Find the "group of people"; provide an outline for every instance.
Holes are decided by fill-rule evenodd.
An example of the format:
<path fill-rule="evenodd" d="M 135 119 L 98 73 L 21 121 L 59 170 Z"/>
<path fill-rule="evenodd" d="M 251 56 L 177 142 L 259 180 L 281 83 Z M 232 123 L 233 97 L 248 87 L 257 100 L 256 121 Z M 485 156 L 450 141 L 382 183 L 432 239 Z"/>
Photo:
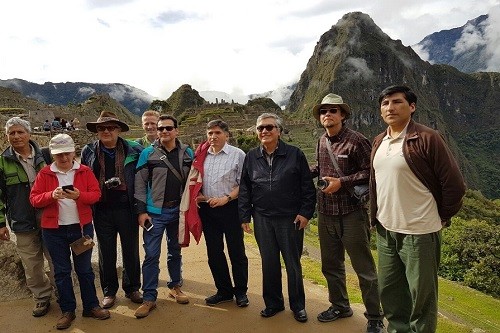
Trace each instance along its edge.
<path fill-rule="evenodd" d="M 45 121 L 42 126 L 43 131 L 69 131 L 79 129 L 80 123 L 80 121 L 76 117 L 72 120 L 67 120 L 63 118 L 57 117 L 55 117 L 51 123 L 47 118 Z"/>
<path fill-rule="evenodd" d="M 331 93 L 312 109 L 312 114 L 326 130 L 317 143 L 316 163 L 310 167 L 302 150 L 282 141 L 283 120 L 274 113 L 263 113 L 256 120 L 256 134 L 261 144 L 247 153 L 229 144 L 230 131 L 227 122 L 212 119 L 206 126 L 206 140 L 194 151 L 179 140 L 178 122 L 174 117 L 149 110 L 141 117 L 146 136 L 134 141 L 121 138 L 119 134 L 130 129 L 111 112 L 103 111 L 96 122 L 87 122 L 87 129 L 97 134 L 97 140 L 83 147 L 79 164 L 75 158 L 75 144 L 68 134 L 58 134 L 51 139 L 49 146 L 53 161 L 45 160 L 37 144 L 30 139 L 30 123 L 17 117 L 8 120 L 5 129 L 10 145 L 0 157 L 0 239 L 10 239 L 6 221 L 17 237 L 17 248 L 25 268 L 27 284 L 35 297 L 34 317 L 47 314 L 54 287 L 62 314 L 56 325 L 58 329 L 67 329 L 75 318 L 76 303 L 71 277 L 71 256 L 80 285 L 84 316 L 100 319 L 110 318 L 109 308 L 115 305 L 119 283 L 116 266 L 118 235 L 120 239 L 123 260 L 122 287 L 127 298 L 140 305 L 134 314 L 138 318 L 147 317 L 156 307 L 159 282 L 159 264 L 163 235 L 167 237 L 168 294 L 180 304 L 189 304 L 189 298 L 182 290 L 182 248 L 190 231 L 197 242 L 204 233 L 209 265 L 217 292 L 204 300 L 210 306 L 235 300 L 237 307 L 248 307 L 248 263 L 243 238 L 244 232 L 254 232 L 262 262 L 264 308 L 259 315 L 268 319 L 285 309 L 280 257 L 284 260 L 288 284 L 289 307 L 298 323 L 308 320 L 300 259 L 303 251 L 304 231 L 317 208 L 322 270 L 327 282 L 330 307 L 316 316 L 321 323 L 353 316 L 346 288 L 345 251 L 358 277 L 367 320 L 366 332 L 385 332 L 383 319 L 388 320 L 388 332 L 435 332 L 437 323 L 437 270 L 439 265 L 441 230 L 460 209 L 466 187 L 456 161 L 439 133 L 413 121 L 417 97 L 407 86 L 391 86 L 382 91 L 379 97 L 380 115 L 389 127 L 371 143 L 367 138 L 345 125 L 352 111 L 339 95 Z M 98 302 L 91 263 L 94 229 L 99 245 L 99 270 L 103 299 Z M 378 272 L 370 248 L 370 228 L 377 228 Z M 369 188 L 370 219 L 364 202 L 356 193 L 355 186 Z M 139 250 L 139 227 L 143 228 L 144 260 L 142 264 L 142 295 Z M 53 266 L 47 276 L 44 269 L 44 257 Z M 231 270 L 224 249 L 225 239 Z M 313 184 L 316 176 L 320 187 Z"/>

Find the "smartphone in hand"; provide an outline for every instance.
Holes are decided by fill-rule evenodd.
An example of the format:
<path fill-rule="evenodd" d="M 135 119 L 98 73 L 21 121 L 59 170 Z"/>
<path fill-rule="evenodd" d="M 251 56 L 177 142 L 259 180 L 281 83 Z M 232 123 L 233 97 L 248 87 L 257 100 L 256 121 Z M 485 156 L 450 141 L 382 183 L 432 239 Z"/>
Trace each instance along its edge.
<path fill-rule="evenodd" d="M 144 223 L 144 228 L 146 231 L 150 231 L 153 227 L 153 225 L 149 219 L 146 219 Z"/>
<path fill-rule="evenodd" d="M 74 191 L 74 186 L 72 185 L 64 185 L 66 186 L 62 186 L 62 190 L 65 192 L 68 192 L 68 190 Z"/>

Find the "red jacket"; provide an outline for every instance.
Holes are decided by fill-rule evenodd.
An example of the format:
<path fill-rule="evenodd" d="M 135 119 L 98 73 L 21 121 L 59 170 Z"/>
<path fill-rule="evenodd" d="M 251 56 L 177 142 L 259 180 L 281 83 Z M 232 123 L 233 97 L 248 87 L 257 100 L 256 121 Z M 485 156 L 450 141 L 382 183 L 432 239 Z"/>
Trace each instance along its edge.
<path fill-rule="evenodd" d="M 36 179 L 30 194 L 30 201 L 34 208 L 43 208 L 41 223 L 41 227 L 51 229 L 59 227 L 58 222 L 58 218 L 59 212 L 57 200 L 52 198 L 52 192 L 59 184 L 56 174 L 50 170 L 50 164 L 41 170 L 37 175 Z M 92 205 L 100 199 L 101 193 L 98 182 L 91 169 L 83 164 L 75 170 L 74 185 L 80 191 L 80 195 L 76 202 L 81 227 L 82 226 L 92 222 Z"/>

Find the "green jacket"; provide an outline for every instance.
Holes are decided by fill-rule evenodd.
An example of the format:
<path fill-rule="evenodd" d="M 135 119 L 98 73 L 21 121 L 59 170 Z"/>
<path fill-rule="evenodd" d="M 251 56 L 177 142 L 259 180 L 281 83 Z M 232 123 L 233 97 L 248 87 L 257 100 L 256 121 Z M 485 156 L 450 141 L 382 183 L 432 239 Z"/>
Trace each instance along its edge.
<path fill-rule="evenodd" d="M 31 188 L 28 177 L 12 147 L 8 147 L 0 156 L 0 227 L 5 227 L 7 221 L 13 233 L 20 232 L 25 232 L 35 230 L 40 227 L 40 211 L 32 207 L 30 203 L 29 198 Z M 36 167 L 35 168 L 37 172 L 46 165 L 41 150 L 35 142 L 30 140 L 31 147 L 33 146 L 35 154 L 34 159 Z"/>

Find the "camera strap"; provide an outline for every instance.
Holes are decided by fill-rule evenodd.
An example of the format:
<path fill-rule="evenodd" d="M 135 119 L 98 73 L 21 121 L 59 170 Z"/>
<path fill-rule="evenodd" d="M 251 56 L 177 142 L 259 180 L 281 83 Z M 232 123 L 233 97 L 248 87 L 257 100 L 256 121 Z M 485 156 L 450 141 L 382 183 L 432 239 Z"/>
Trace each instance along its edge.
<path fill-rule="evenodd" d="M 162 160 L 172 172 L 176 177 L 177 178 L 178 178 L 181 183 L 181 185 L 184 181 L 182 177 L 178 171 L 175 168 L 168 159 L 166 155 L 162 155 L 160 158 L 160 160 Z"/>
<path fill-rule="evenodd" d="M 344 175 L 340 168 L 334 155 L 330 143 L 325 137 L 321 138 L 325 140 L 325 144 L 333 165 L 337 172 L 340 177 L 344 177 Z M 348 187 L 347 189 L 351 195 L 354 195 L 354 191 L 353 188 Z"/>

